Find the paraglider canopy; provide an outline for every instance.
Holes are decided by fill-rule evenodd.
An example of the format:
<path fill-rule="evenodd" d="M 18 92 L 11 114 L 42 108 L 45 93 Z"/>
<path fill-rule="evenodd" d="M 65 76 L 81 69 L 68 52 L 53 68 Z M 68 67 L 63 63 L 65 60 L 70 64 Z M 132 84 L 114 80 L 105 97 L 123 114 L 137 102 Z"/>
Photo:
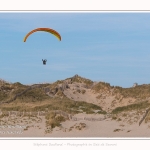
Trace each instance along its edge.
<path fill-rule="evenodd" d="M 56 31 L 50 28 L 37 28 L 33 30 L 32 30 L 25 36 L 23 41 L 26 42 L 27 38 L 33 33 L 38 31 L 42 31 L 47 32 L 52 34 L 56 37 L 57 37 L 59 41 L 61 41 L 61 37 L 59 33 Z"/>
<path fill-rule="evenodd" d="M 47 60 L 45 59 L 43 60 L 42 58 L 43 64 L 44 65 L 46 65 Z"/>
<path fill-rule="evenodd" d="M 25 35 L 27 36 L 25 36 L 23 41 L 26 42 L 27 38 L 33 33 L 38 31 L 42 31 L 47 32 L 52 34 L 57 38 L 58 38 L 59 41 L 61 41 L 61 37 L 59 33 L 56 31 L 50 28 L 37 28 L 30 31 L 30 32 Z M 44 59 L 44 61 L 42 58 L 43 64 L 44 65 L 46 65 L 46 61 L 48 60 Z"/>

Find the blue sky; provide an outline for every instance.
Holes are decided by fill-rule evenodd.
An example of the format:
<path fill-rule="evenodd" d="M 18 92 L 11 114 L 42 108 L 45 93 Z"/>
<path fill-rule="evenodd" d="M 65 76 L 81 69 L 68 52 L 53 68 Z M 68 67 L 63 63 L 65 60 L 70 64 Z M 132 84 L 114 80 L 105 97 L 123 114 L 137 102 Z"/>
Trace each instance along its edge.
<path fill-rule="evenodd" d="M 1 40 L 0 49 L 0 78 L 4 79 L 13 83 L 16 82 L 20 82 L 23 84 L 29 84 L 43 82 L 54 82 L 57 80 L 61 80 L 72 76 L 76 74 L 95 81 L 103 81 L 115 86 L 130 87 L 136 82 L 139 84 L 150 84 L 150 13 L 101 13 L 103 12 L 96 13 L 78 12 L 66 13 L 59 12 L 23 13 L 19 12 L 17 13 L 0 13 L 0 42 Z M 29 37 L 25 43 L 23 39 L 26 34 L 33 29 L 39 27 L 49 27 L 61 33 L 62 41 L 58 41 L 56 37 L 51 34 L 44 32 L 36 32 Z M 42 59 L 47 59 L 47 65 L 42 64 Z"/>

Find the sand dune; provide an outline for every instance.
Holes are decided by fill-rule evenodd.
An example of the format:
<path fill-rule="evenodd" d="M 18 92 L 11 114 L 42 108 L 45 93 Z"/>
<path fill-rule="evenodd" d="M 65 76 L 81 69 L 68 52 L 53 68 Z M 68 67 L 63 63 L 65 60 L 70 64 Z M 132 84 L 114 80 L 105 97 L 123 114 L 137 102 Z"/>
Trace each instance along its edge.
<path fill-rule="evenodd" d="M 24 121 L 21 125 L 21 120 L 20 118 L 20 122 L 18 121 L 18 125 L 20 124 L 20 128 L 16 126 L 17 124 L 17 119 L 15 124 L 11 124 L 11 129 L 10 127 L 10 123 L 5 125 L 1 123 L 0 128 L 0 137 L 55 137 L 85 137 L 83 138 L 90 137 L 119 137 L 149 137 L 150 133 L 150 123 L 143 123 L 140 127 L 137 122 L 136 124 L 135 122 L 129 123 L 121 121 L 113 120 L 112 119 L 112 118 L 105 118 L 105 117 L 104 115 L 100 114 L 85 114 L 81 113 L 73 116 L 79 119 L 76 121 L 72 119 L 73 120 L 68 120 L 64 122 L 62 122 L 60 127 L 56 127 L 49 133 L 44 132 L 47 130 L 45 122 L 45 118 L 44 116 L 36 119 L 32 117 L 30 121 L 29 119 L 26 123 L 27 120 L 23 117 L 22 120 L 24 119 Z M 93 118 L 97 119 L 102 118 L 106 119 L 99 121 L 91 121 L 87 119 L 89 118 Z"/>

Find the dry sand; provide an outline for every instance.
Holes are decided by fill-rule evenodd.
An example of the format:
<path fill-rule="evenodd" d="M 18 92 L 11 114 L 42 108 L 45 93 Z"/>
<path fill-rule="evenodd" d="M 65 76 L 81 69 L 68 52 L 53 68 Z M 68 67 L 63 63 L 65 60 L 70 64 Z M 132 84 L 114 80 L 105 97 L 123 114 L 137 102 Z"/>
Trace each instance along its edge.
<path fill-rule="evenodd" d="M 85 101 L 85 102 L 94 104 L 99 106 L 104 110 L 108 112 L 110 112 L 117 107 L 119 107 L 126 106 L 135 102 L 137 100 L 134 98 L 125 98 L 120 101 L 121 100 L 116 100 L 116 96 L 114 96 L 110 93 L 103 92 L 99 93 L 97 93 L 93 90 L 85 88 L 84 89 L 84 84 L 79 83 L 81 84 L 74 83 L 76 84 L 68 84 L 70 88 L 64 90 L 64 94 L 69 98 L 75 101 Z M 85 92 L 86 93 L 82 93 L 83 89 Z M 79 90 L 80 92 L 77 91 Z"/>
<path fill-rule="evenodd" d="M 9 120 L 10 121 L 8 124 L 8 118 L 3 119 L 6 122 L 1 122 L 0 129 L 0 137 L 54 137 L 52 138 L 59 137 L 85 137 L 83 138 L 90 137 L 101 137 L 99 138 L 106 137 L 150 137 L 150 123 L 145 123 L 143 122 L 140 127 L 137 122 L 136 124 L 135 122 L 131 124 L 123 121 L 112 120 L 112 118 L 108 118 L 104 120 L 100 121 L 91 121 L 84 119 L 87 118 L 104 118 L 104 115 L 98 114 L 92 114 L 94 115 L 88 114 L 78 114 L 73 117 L 81 118 L 77 121 L 73 120 L 68 120 L 64 122 L 63 122 L 61 127 L 55 127 L 52 132 L 48 133 L 45 133 L 46 130 L 45 117 L 43 116 L 39 118 L 35 117 L 29 119 L 25 118 L 24 119 L 25 121 L 21 123 L 22 118 L 18 119 L 18 123 L 16 118 L 15 121 L 17 121 L 13 124 L 10 123 L 13 123 Z"/>

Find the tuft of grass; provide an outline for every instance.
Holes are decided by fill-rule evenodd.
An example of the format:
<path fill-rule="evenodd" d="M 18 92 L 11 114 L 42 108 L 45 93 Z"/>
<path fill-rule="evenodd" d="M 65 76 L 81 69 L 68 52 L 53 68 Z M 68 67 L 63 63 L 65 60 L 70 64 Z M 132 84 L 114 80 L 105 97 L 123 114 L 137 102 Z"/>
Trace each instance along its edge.
<path fill-rule="evenodd" d="M 120 118 L 119 117 L 117 121 L 121 121 L 123 119 Z"/>
<path fill-rule="evenodd" d="M 75 90 L 79 93 L 81 93 L 81 90 L 79 89 Z"/>
<path fill-rule="evenodd" d="M 61 124 L 60 123 L 66 120 L 63 116 L 58 116 L 53 112 L 51 112 L 47 114 L 45 118 L 46 118 L 46 126 L 51 128 L 52 129 L 56 127 L 56 126 L 60 126 Z"/>
<path fill-rule="evenodd" d="M 110 84 L 105 82 L 100 82 L 98 83 L 92 87 L 92 91 L 93 90 L 97 92 L 104 91 L 109 91 L 111 88 Z"/>
<path fill-rule="evenodd" d="M 149 111 L 145 119 L 145 123 L 146 123 L 150 122 L 150 113 Z"/>
<path fill-rule="evenodd" d="M 67 78 L 72 80 L 71 81 L 73 84 L 75 82 L 80 83 L 84 83 L 88 89 L 89 88 L 93 85 L 94 82 L 89 79 L 84 78 L 80 76 L 75 76 L 71 78 Z"/>
<path fill-rule="evenodd" d="M 86 90 L 85 91 L 84 89 L 80 91 L 82 92 L 80 93 L 85 94 Z"/>
<path fill-rule="evenodd" d="M 131 104 L 126 106 L 120 107 L 115 108 L 112 112 L 112 114 L 116 114 L 124 111 L 137 110 L 143 109 L 144 107 L 144 109 L 150 106 L 150 103 L 149 105 L 148 101 L 144 101 L 144 102 L 137 103 L 135 104 Z"/>
<path fill-rule="evenodd" d="M 148 97 L 150 97 L 150 84 L 145 84 L 143 85 L 139 85 L 135 87 L 128 88 L 124 88 L 117 86 L 115 86 L 113 91 L 113 95 L 119 94 L 124 98 L 133 97 L 131 98 L 146 99 Z"/>
<path fill-rule="evenodd" d="M 118 118 L 116 116 L 112 116 L 112 119 L 115 120 Z"/>
<path fill-rule="evenodd" d="M 115 129 L 114 132 L 118 132 L 122 130 L 120 129 Z"/>

